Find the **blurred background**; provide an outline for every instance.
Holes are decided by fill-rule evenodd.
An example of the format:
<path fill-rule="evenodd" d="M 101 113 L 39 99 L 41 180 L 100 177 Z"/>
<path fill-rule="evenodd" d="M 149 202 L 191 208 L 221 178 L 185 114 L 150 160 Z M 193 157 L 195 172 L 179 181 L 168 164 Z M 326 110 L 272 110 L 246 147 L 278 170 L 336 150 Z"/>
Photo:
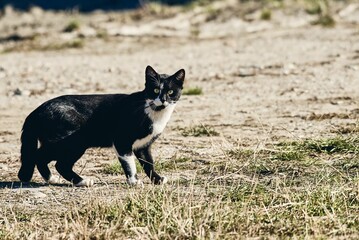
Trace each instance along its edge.
<path fill-rule="evenodd" d="M 76 9 L 82 12 L 87 12 L 101 9 L 102 10 L 117 10 L 136 9 L 134 8 L 142 7 L 147 4 L 156 1 L 144 0 L 133 0 L 129 1 L 123 0 L 95 0 L 91 1 L 81 0 L 70 0 L 58 1 L 36 0 L 31 1 L 13 0 L 5 0 L 0 2 L 0 7 L 4 7 L 10 5 L 15 8 L 19 10 L 28 10 L 30 7 L 35 6 L 39 7 L 45 10 L 71 10 Z M 162 1 L 157 1 L 158 3 L 170 5 L 187 4 L 191 1 L 189 0 L 164 0 Z"/>
<path fill-rule="evenodd" d="M 359 20 L 358 2 L 350 0 L 225 0 L 220 1 L 210 0 L 164 0 L 160 1 L 140 0 L 127 1 L 121 0 L 96 0 L 92 1 L 78 0 L 55 1 L 37 0 L 30 1 L 14 0 L 2 0 L 0 4 L 0 51 L 5 52 L 19 50 L 54 49 L 60 50 L 64 48 L 83 48 L 87 41 L 91 41 L 95 38 L 108 40 L 112 37 L 137 36 L 174 37 L 200 39 L 233 36 L 281 27 L 288 28 L 310 26 L 334 27 L 336 23 L 358 24 Z"/>

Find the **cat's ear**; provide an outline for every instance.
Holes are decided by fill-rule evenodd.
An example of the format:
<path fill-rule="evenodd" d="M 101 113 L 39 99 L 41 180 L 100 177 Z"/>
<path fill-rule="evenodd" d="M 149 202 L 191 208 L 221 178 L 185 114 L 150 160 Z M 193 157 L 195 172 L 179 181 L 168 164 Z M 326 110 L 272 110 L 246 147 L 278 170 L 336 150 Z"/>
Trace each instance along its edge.
<path fill-rule="evenodd" d="M 176 81 L 182 86 L 185 78 L 185 70 L 183 69 L 181 69 L 177 71 L 173 76 Z"/>
<path fill-rule="evenodd" d="M 146 77 L 146 81 L 148 78 L 153 78 L 157 79 L 158 74 L 152 67 L 148 65 L 146 68 L 145 73 Z"/>

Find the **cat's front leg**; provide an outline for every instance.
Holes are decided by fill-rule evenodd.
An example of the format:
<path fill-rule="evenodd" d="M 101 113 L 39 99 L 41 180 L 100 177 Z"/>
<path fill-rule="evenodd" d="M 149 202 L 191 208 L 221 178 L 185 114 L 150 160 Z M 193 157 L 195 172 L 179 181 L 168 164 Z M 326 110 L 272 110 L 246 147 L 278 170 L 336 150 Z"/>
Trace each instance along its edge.
<path fill-rule="evenodd" d="M 127 183 L 132 186 L 137 185 L 141 185 L 142 183 L 137 177 L 137 173 L 135 161 L 135 157 L 132 151 L 124 151 L 118 147 L 114 144 L 114 147 L 119 160 L 127 179 Z"/>
<path fill-rule="evenodd" d="M 133 185 L 138 185 L 142 184 L 140 180 L 137 177 L 137 173 L 135 161 L 135 157 L 132 152 L 124 155 L 120 155 L 119 158 L 120 163 L 125 173 L 127 179 L 127 183 L 130 185 L 135 186 Z"/>
<path fill-rule="evenodd" d="M 163 184 L 167 182 L 169 180 L 165 177 L 161 177 L 158 173 L 155 172 L 154 165 L 154 161 L 151 152 L 151 146 L 148 146 L 143 148 L 134 150 L 134 152 L 136 156 L 144 170 L 146 174 L 151 180 L 154 184 Z"/>

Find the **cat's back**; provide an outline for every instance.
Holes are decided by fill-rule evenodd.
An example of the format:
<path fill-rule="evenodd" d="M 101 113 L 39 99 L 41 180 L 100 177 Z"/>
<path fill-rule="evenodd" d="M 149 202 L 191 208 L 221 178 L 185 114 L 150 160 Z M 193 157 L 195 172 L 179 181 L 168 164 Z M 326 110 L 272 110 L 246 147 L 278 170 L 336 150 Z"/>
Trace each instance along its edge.
<path fill-rule="evenodd" d="M 54 98 L 47 101 L 42 104 L 31 113 L 29 115 L 26 119 L 24 124 L 23 129 L 30 128 L 34 128 L 39 132 L 39 137 L 43 136 L 43 138 L 53 141 L 61 140 L 83 128 L 97 116 L 101 116 L 105 117 L 111 109 L 114 104 L 118 104 L 129 95 L 125 94 L 99 94 L 97 95 L 65 95 Z"/>
<path fill-rule="evenodd" d="M 50 119 L 54 119 L 58 118 L 65 119 L 68 117 L 74 117 L 78 116 L 84 119 L 91 116 L 95 111 L 99 111 L 103 108 L 111 107 L 115 102 L 119 102 L 127 96 L 127 94 L 101 94 L 96 95 L 94 94 L 92 95 L 63 95 L 49 100 L 43 103 L 30 114 L 29 117 L 37 117 Z"/>

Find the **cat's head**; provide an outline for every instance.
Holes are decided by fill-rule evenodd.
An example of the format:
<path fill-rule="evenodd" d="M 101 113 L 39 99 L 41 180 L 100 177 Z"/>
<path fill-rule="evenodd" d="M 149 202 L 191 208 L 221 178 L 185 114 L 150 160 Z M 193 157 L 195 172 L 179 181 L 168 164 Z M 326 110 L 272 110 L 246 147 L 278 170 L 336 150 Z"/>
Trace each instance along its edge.
<path fill-rule="evenodd" d="M 151 66 L 147 66 L 145 73 L 146 79 L 145 88 L 146 98 L 148 101 L 149 105 L 152 109 L 156 111 L 160 111 L 164 109 L 168 106 L 175 104 L 180 98 L 183 87 L 184 80 L 185 76 L 185 70 L 181 69 L 172 75 L 162 74 L 157 73 Z"/>

